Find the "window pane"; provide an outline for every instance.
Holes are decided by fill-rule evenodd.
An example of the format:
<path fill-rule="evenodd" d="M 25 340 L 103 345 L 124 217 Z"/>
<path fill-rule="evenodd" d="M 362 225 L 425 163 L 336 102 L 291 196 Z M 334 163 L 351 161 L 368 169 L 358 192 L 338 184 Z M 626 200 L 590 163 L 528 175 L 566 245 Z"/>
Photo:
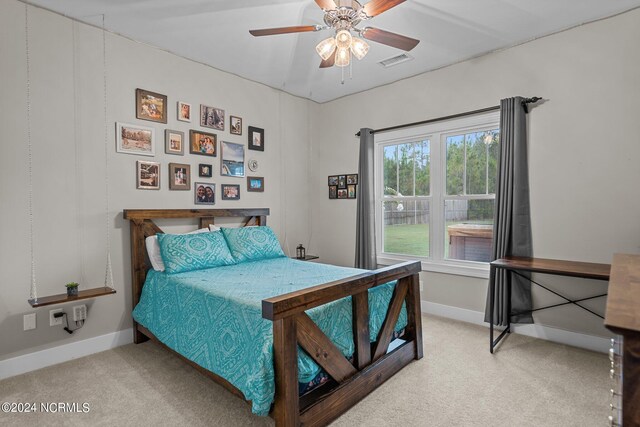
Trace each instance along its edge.
<path fill-rule="evenodd" d="M 430 140 L 426 140 L 415 144 L 415 196 L 426 196 L 430 195 Z"/>
<path fill-rule="evenodd" d="M 448 136 L 446 142 L 446 193 L 449 195 L 459 195 L 463 194 L 464 166 L 464 135 Z"/>
<path fill-rule="evenodd" d="M 384 195 L 397 195 L 398 186 L 397 173 L 397 169 L 398 165 L 397 160 L 397 144 L 392 146 L 385 146 L 383 150 L 383 171 L 384 191 Z"/>
<path fill-rule="evenodd" d="M 470 195 L 477 194 L 487 194 L 486 182 L 487 180 L 487 146 L 485 143 L 485 132 L 478 132 L 465 135 L 466 151 L 466 194 Z"/>
<path fill-rule="evenodd" d="M 426 257 L 429 256 L 429 200 L 395 200 L 384 202 L 383 206 L 384 228 L 384 246 L 383 251 L 386 253 L 410 255 Z"/>
<path fill-rule="evenodd" d="M 450 200 L 445 200 L 445 214 L 446 224 L 445 235 L 446 241 L 445 258 L 452 259 L 482 262 L 489 262 L 491 257 L 491 251 L 493 227 L 493 214 L 495 202 L 493 199 L 471 200 Z"/>
<path fill-rule="evenodd" d="M 488 194 L 495 194 L 496 189 L 497 173 L 497 167 L 499 151 L 499 131 L 496 129 L 488 132 L 489 136 L 488 157 Z"/>
<path fill-rule="evenodd" d="M 409 196 L 414 196 L 414 154 L 413 143 L 407 143 L 398 145 L 398 174 L 399 186 L 398 190 L 400 194 L 398 195 Z"/>

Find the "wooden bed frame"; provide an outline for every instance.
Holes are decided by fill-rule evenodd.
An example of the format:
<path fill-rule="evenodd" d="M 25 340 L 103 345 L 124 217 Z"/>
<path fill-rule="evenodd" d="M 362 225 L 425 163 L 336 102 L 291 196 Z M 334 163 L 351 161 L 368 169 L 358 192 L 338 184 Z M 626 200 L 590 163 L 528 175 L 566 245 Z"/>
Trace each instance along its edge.
<path fill-rule="evenodd" d="M 420 263 L 416 261 L 403 263 L 263 300 L 262 305 L 262 317 L 273 322 L 275 385 L 275 400 L 271 414 L 277 426 L 323 426 L 335 419 L 412 361 L 423 357 L 419 279 Z M 244 225 L 265 225 L 270 209 L 262 209 L 124 210 L 124 218 L 130 220 L 132 275 L 132 307 L 138 304 L 149 266 L 144 238 L 162 232 L 153 219 L 198 218 L 201 229 L 215 222 L 215 218 L 228 217 L 248 218 Z M 348 296 L 352 297 L 354 338 L 356 350 L 352 364 L 306 314 L 307 310 Z M 368 289 L 393 281 L 397 282 L 386 316 L 376 342 L 370 344 L 369 329 Z M 300 398 L 298 390 L 297 349 L 298 344 L 330 375 L 331 380 Z M 403 302 L 406 302 L 408 324 L 402 337 L 403 343 L 392 350 L 388 351 Z M 246 400 L 241 392 L 226 380 L 179 355 L 184 360 L 235 394 Z M 159 342 L 150 331 L 133 321 L 134 341 L 140 343 L 150 339 Z"/>

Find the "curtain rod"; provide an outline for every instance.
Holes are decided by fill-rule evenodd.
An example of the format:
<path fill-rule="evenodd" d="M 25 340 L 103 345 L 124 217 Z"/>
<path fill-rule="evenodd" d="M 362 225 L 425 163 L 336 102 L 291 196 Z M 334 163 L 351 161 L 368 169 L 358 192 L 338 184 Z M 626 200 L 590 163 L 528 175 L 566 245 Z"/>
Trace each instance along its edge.
<path fill-rule="evenodd" d="M 488 112 L 499 110 L 500 105 L 474 110 L 462 113 L 416 122 L 379 129 L 373 130 L 370 133 L 377 133 L 390 131 L 410 127 L 436 122 L 458 118 Z M 527 104 L 537 102 L 543 98 L 538 97 L 534 97 L 530 98 L 526 98 L 521 101 L 526 114 L 528 112 Z M 358 138 L 361 134 L 360 131 L 355 134 Z"/>

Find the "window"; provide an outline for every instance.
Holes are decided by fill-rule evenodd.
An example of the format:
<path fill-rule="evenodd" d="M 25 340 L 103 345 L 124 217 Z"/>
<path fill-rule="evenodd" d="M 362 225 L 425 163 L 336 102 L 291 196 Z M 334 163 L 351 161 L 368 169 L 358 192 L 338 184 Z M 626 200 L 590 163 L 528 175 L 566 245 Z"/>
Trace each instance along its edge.
<path fill-rule="evenodd" d="M 499 113 L 489 114 L 433 124 L 417 128 L 409 128 L 376 137 L 376 207 L 377 239 L 379 262 L 384 264 L 400 259 L 419 259 L 423 261 L 423 269 L 428 270 L 485 276 L 491 252 L 499 135 Z"/>

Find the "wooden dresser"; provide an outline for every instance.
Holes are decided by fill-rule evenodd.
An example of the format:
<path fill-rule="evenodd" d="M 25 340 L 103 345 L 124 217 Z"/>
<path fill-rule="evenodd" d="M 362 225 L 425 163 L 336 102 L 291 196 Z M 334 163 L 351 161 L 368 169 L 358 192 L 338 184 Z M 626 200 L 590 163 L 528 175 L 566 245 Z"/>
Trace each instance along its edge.
<path fill-rule="evenodd" d="M 613 346 L 610 354 L 612 365 L 611 375 L 614 383 L 612 390 L 612 413 L 609 424 L 614 426 L 635 427 L 640 426 L 640 255 L 616 254 L 613 260 L 609 285 L 609 292 L 606 309 L 605 326 L 619 336 Z"/>

